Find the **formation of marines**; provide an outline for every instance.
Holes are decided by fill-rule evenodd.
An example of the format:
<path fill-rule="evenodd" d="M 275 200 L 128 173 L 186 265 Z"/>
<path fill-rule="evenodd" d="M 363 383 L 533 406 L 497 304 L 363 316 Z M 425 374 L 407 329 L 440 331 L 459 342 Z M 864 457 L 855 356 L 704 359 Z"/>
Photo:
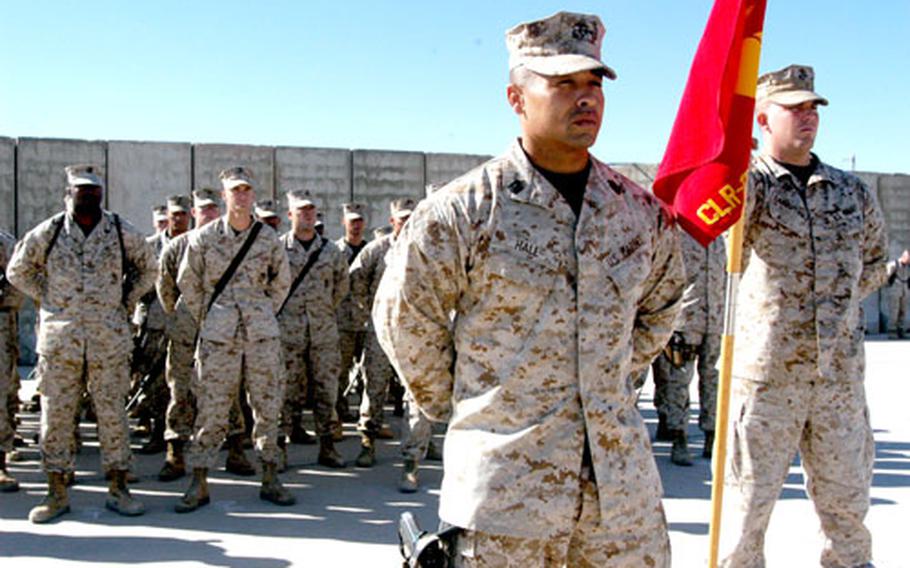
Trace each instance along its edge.
<path fill-rule="evenodd" d="M 391 202 L 389 233 L 367 241 L 363 203 L 343 205 L 344 236 L 334 243 L 322 235 L 318 199 L 306 188 L 286 192 L 288 230 L 283 233 L 277 202 L 257 199 L 255 175 L 242 165 L 220 172 L 221 191 L 203 188 L 169 199 L 157 234 L 146 239 L 119 215 L 101 208 L 105 185 L 96 165 L 66 167 L 65 209 L 26 233 L 19 242 L 0 232 L 0 259 L 6 275 L 0 283 L 0 492 L 19 487 L 4 466 L 14 435 L 7 402 L 15 389 L 16 313 L 26 295 L 39 307 L 38 355 L 42 464 L 47 476 L 48 494 L 28 517 L 39 524 L 69 512 L 67 489 L 75 464 L 74 423 L 87 390 L 97 416 L 102 466 L 111 482 L 104 506 L 124 516 L 142 515 L 144 508 L 126 486 L 131 463 L 126 402 L 132 384 L 143 388 L 153 451 L 167 448 L 160 480 L 191 479 L 175 511 L 187 513 L 211 502 L 207 477 L 227 439 L 228 469 L 245 476 L 255 473 L 242 448 L 248 435 L 261 464 L 260 499 L 285 507 L 297 499 L 281 482 L 289 443 L 319 443 L 318 463 L 331 468 L 348 467 L 335 447 L 342 421 L 357 418 L 362 443 L 354 464 L 371 468 L 384 425 L 383 407 L 394 376 L 404 383 L 409 416 L 400 491 L 417 491 L 419 461 L 442 457 L 430 441 L 433 422 L 447 423 L 440 519 L 459 528 L 450 544 L 454 566 L 670 566 L 670 549 L 660 480 L 637 402 L 636 378 L 653 365 L 659 439 L 673 441 L 672 463 L 691 466 L 688 438 L 689 385 L 697 369 L 705 457 L 711 458 L 723 295 L 724 240 L 702 247 L 680 231 L 657 198 L 588 153 L 602 127 L 605 82 L 618 76 L 600 57 L 605 28 L 597 16 L 564 12 L 510 28 L 508 104 L 519 119 L 520 135 L 508 151 L 416 201 L 407 197 Z M 872 538 L 865 526 L 874 446 L 865 399 L 862 300 L 889 279 L 905 284 L 910 253 L 889 261 L 883 218 L 874 196 L 858 178 L 824 163 L 812 152 L 822 104 L 811 66 L 794 65 L 760 76 L 755 103 L 763 147 L 751 166 L 745 209 L 744 269 L 739 301 L 729 485 L 737 503 L 724 567 L 764 566 L 764 533 L 794 452 L 799 451 L 826 541 L 820 564 L 833 567 L 870 566 Z M 313 401 L 315 440 L 302 422 L 309 392 Z M 361 384 L 359 415 L 352 414 L 348 399 Z M 146 388 L 158 376 L 158 393 Z"/>

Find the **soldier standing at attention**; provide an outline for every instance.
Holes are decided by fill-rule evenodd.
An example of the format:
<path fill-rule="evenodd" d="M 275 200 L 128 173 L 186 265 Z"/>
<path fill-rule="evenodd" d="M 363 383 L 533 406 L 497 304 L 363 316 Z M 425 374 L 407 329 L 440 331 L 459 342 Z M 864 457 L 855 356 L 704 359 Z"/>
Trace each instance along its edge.
<path fill-rule="evenodd" d="M 102 209 L 103 183 L 98 168 L 90 165 L 67 166 L 67 208 L 27 233 L 17 246 L 6 272 L 11 283 L 39 303 L 38 372 L 40 377 L 42 465 L 48 476 L 48 493 L 43 502 L 29 513 L 30 521 L 43 524 L 70 510 L 64 476 L 74 471 L 74 423 L 83 390 L 87 388 L 95 404 L 103 468 L 111 478 L 106 507 L 122 515 L 140 515 L 145 511 L 142 503 L 132 498 L 126 484 L 131 458 L 124 401 L 129 390 L 129 356 L 132 345 L 128 314 L 141 296 L 153 286 L 156 274 L 154 252 L 138 231 L 116 214 Z"/>
<path fill-rule="evenodd" d="M 256 219 L 267 225 L 277 232 L 280 231 L 281 225 L 281 218 L 274 200 L 268 199 L 257 201 L 254 207 L 254 211 Z"/>
<path fill-rule="evenodd" d="M 279 440 L 283 458 L 286 458 L 286 436 L 290 437 L 294 428 L 303 429 L 301 421 L 308 380 L 314 381 L 314 414 L 316 430 L 320 446 L 317 463 L 334 468 L 344 468 L 346 463 L 334 448 L 333 433 L 338 422 L 335 410 L 338 388 L 337 383 L 341 365 L 336 315 L 337 308 L 348 291 L 348 268 L 342 252 L 329 240 L 315 232 L 317 206 L 310 192 L 305 190 L 294 190 L 287 193 L 288 208 L 291 230 L 280 237 L 288 258 L 293 279 L 289 295 L 282 305 L 278 317 L 287 372 L 287 382 L 282 413 L 283 434 Z"/>
<path fill-rule="evenodd" d="M 360 467 L 372 467 L 375 462 L 375 440 L 381 436 L 384 415 L 383 408 L 394 370 L 380 345 L 369 317 L 377 290 L 386 266 L 386 254 L 409 218 L 415 206 L 414 199 L 402 198 L 391 202 L 390 207 L 392 232 L 369 243 L 359 254 L 350 268 L 352 298 L 356 305 L 357 314 L 368 319 L 365 323 L 368 329 L 366 343 L 364 347 L 364 391 L 361 403 L 358 429 L 361 434 L 361 449 L 355 463 Z"/>
<path fill-rule="evenodd" d="M 670 342 L 652 364 L 655 389 L 654 401 L 658 414 L 657 440 L 672 441 L 671 462 L 681 466 L 689 466 L 693 463 L 688 447 L 689 386 L 697 368 L 700 413 L 699 426 L 704 433 L 703 457 L 711 458 L 714 439 L 717 383 L 719 374 L 716 365 L 720 355 L 726 276 L 726 250 L 723 238 L 717 238 L 706 248 L 687 234 L 681 234 L 680 241 L 687 278 L 687 285 L 681 314 Z"/>
<path fill-rule="evenodd" d="M 7 281 L 5 272 L 16 241 L 12 235 L 0 229 L 0 492 L 16 492 L 19 487 L 18 481 L 7 473 L 6 466 L 6 458 L 14 449 L 15 425 L 15 414 L 11 412 L 12 406 L 6 402 L 15 392 L 18 352 L 18 342 L 17 313 L 21 306 L 23 298 L 22 294 Z"/>
<path fill-rule="evenodd" d="M 159 259 L 159 268 L 156 286 L 159 300 L 167 316 L 166 332 L 168 341 L 165 375 L 170 395 L 166 415 L 166 428 L 167 453 L 164 465 L 157 475 L 160 481 L 172 481 L 185 475 L 185 464 L 184 451 L 191 437 L 196 410 L 196 404 L 192 392 L 195 377 L 194 360 L 195 341 L 198 331 L 196 324 L 181 298 L 176 283 L 180 262 L 186 249 L 190 233 L 185 233 L 170 241 Z M 243 476 L 255 475 L 255 470 L 246 457 L 243 447 L 245 434 L 239 396 L 235 396 L 230 413 L 230 427 L 228 435 L 228 454 L 225 467 L 228 472 Z M 193 204 L 190 211 L 198 229 L 221 217 L 220 195 L 215 190 L 207 188 L 193 190 Z"/>
<path fill-rule="evenodd" d="M 336 405 L 336 411 L 340 419 L 346 422 L 356 421 L 359 415 L 351 411 L 344 393 L 348 387 L 351 371 L 357 361 L 361 358 L 367 333 L 365 328 L 356 326 L 355 321 L 364 322 L 368 319 L 365 315 L 355 318 L 354 311 L 356 307 L 350 293 L 343 298 L 338 310 L 339 347 L 341 360 L 341 369 L 339 375 L 339 393 Z M 365 206 L 361 203 L 343 203 L 342 223 L 344 228 L 344 236 L 334 243 L 342 251 L 349 267 L 367 244 L 364 234 L 366 223 L 363 213 Z"/>
<path fill-rule="evenodd" d="M 193 479 L 185 494 L 175 507 L 178 512 L 190 512 L 210 502 L 206 475 L 217 459 L 219 447 L 227 434 L 229 410 L 243 378 L 247 397 L 254 412 L 253 440 L 262 464 L 261 498 L 279 505 L 292 505 L 296 500 L 282 485 L 277 475 L 279 449 L 277 445 L 278 423 L 285 385 L 284 370 L 281 363 L 280 331 L 275 315 L 287 294 L 290 281 L 288 262 L 277 234 L 253 219 L 252 209 L 255 198 L 252 174 L 246 167 L 234 167 L 220 172 L 226 215 L 191 233 L 178 273 L 177 284 L 187 309 L 199 326 L 199 342 L 196 350 L 198 387 L 195 391 L 197 403 L 194 433 L 186 461 L 193 470 Z"/>
<path fill-rule="evenodd" d="M 758 77 L 755 116 L 763 138 L 762 154 L 751 165 L 744 215 L 743 268 L 738 303 L 731 414 L 734 418 L 728 483 L 732 510 L 724 529 L 733 546 L 721 563 L 727 567 L 764 567 L 764 534 L 796 450 L 800 452 L 810 495 L 826 539 L 820 564 L 825 567 L 871 567 L 871 536 L 864 523 L 870 500 L 874 446 L 864 388 L 864 319 L 861 301 L 884 282 L 895 263 L 887 263 L 883 217 L 875 197 L 857 177 L 821 162 L 812 151 L 819 123 L 818 106 L 829 102 L 814 92 L 814 72 L 810 66 L 794 65 Z"/>
<path fill-rule="evenodd" d="M 543 566 L 669 567 L 669 540 L 661 499 L 661 483 L 629 376 L 645 368 L 670 338 L 686 281 L 676 232 L 669 215 L 652 195 L 588 154 L 599 132 L 604 105 L 603 80 L 617 76 L 600 58 L 604 28 L 598 16 L 561 12 L 545 19 L 518 25 L 506 33 L 511 65 L 507 99 L 519 119 L 522 135 L 507 152 L 448 184 L 419 205 L 388 256 L 388 266 L 375 300 L 373 318 L 381 343 L 422 413 L 438 422 L 451 416 L 446 437 L 439 519 L 462 529 L 455 542 L 455 566 Z"/>
<path fill-rule="evenodd" d="M 166 205 L 160 205 L 156 206 L 153 206 L 152 211 L 154 234 L 156 235 L 167 230 L 169 225 Z"/>

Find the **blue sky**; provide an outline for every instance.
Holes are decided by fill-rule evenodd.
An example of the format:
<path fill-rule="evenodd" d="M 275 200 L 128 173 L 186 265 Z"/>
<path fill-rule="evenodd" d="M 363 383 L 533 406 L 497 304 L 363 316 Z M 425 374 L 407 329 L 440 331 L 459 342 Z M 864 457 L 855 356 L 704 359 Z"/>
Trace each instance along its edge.
<path fill-rule="evenodd" d="M 620 77 L 606 86 L 607 111 L 595 154 L 609 162 L 659 162 L 666 143 L 692 58 L 712 4 L 710 0 L 519 1 L 467 0 L 443 3 L 400 1 L 145 2 L 2 1 L 4 46 L 0 53 L 0 135 L 290 145 L 496 154 L 502 151 L 517 132 L 517 122 L 505 102 L 507 56 L 502 35 L 512 24 L 549 15 L 560 9 L 598 13 L 607 27 L 603 56 Z M 906 103 L 910 89 L 910 3 L 906 0 L 768 0 L 761 70 L 775 69 L 796 62 L 815 66 L 818 91 L 832 102 L 823 112 L 817 151 L 824 161 L 846 169 L 855 154 L 857 170 L 910 173 L 907 151 L 910 116 Z"/>

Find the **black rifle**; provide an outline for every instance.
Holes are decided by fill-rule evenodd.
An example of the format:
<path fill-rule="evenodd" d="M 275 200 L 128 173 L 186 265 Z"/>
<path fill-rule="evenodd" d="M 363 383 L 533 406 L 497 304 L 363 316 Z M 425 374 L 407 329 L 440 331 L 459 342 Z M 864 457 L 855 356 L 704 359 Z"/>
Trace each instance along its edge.
<path fill-rule="evenodd" d="M 402 568 L 447 568 L 453 565 L 454 551 L 454 539 L 461 529 L 457 527 L 447 526 L 436 533 L 423 532 L 410 512 L 403 512 L 400 518 L 398 531 L 400 547 L 400 552 L 404 560 Z"/>

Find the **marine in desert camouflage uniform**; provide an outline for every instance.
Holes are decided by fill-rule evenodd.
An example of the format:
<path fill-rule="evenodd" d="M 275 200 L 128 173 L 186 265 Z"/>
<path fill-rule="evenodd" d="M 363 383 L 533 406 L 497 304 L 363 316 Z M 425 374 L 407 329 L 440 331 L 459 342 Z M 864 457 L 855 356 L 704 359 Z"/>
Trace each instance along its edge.
<path fill-rule="evenodd" d="M 373 316 L 380 342 L 423 413 L 435 420 L 448 419 L 439 519 L 463 529 L 455 544 L 455 566 L 670 566 L 669 538 L 661 500 L 661 484 L 629 375 L 646 367 L 669 339 L 686 282 L 676 232 L 669 216 L 653 196 L 588 154 L 599 132 L 604 104 L 602 81 L 616 74 L 599 59 L 604 27 L 597 16 L 561 12 L 545 19 L 519 25 L 506 32 L 510 58 L 509 104 L 519 117 L 522 135 L 507 152 L 448 184 L 419 205 L 387 257 L 388 266 L 375 300 Z"/>
<path fill-rule="evenodd" d="M 759 77 L 755 113 L 763 138 L 762 153 L 751 166 L 744 216 L 743 269 L 736 315 L 737 324 L 731 414 L 734 418 L 727 483 L 732 507 L 724 520 L 723 567 L 764 567 L 764 537 L 769 519 L 797 449 L 806 474 L 807 490 L 817 512 L 825 538 L 820 564 L 825 567 L 866 567 L 871 559 L 871 536 L 863 521 L 868 510 L 874 448 L 864 387 L 864 332 L 863 299 L 883 283 L 895 263 L 888 263 L 883 218 L 874 194 L 855 176 L 824 164 L 811 152 L 819 123 L 818 105 L 827 105 L 827 100 L 814 92 L 814 72 L 810 66 L 792 65 Z"/>
<path fill-rule="evenodd" d="M 14 451 L 15 423 L 15 415 L 12 411 L 12 405 L 6 403 L 13 396 L 18 397 L 16 388 L 18 349 L 17 313 L 22 304 L 23 296 L 6 278 L 5 272 L 16 241 L 12 235 L 0 229 L 0 492 L 15 492 L 19 487 L 17 480 L 8 474 L 6 467 L 7 455 Z"/>
<path fill-rule="evenodd" d="M 207 474 L 227 433 L 229 410 L 243 378 L 247 396 L 254 413 L 253 440 L 263 466 L 260 498 L 281 505 L 292 505 L 296 500 L 282 485 L 277 475 L 279 452 L 277 444 L 279 415 L 285 387 L 285 377 L 281 358 L 280 333 L 275 314 L 286 296 L 290 282 L 288 261 L 276 233 L 253 220 L 252 209 L 255 197 L 252 173 L 245 167 L 232 167 L 220 173 L 226 212 L 223 217 L 191 233 L 178 273 L 177 284 L 187 309 L 199 327 L 199 342 L 196 350 L 198 379 L 195 391 L 197 406 L 194 433 L 187 457 L 188 465 L 193 468 L 193 479 L 186 493 L 175 507 L 178 512 L 190 512 L 209 502 Z M 214 297 L 214 288 L 249 237 L 252 245 L 219 296 Z"/>
<path fill-rule="evenodd" d="M 301 420 L 308 380 L 314 382 L 314 414 L 316 430 L 320 446 L 317 463 L 335 468 L 342 468 L 346 464 L 334 447 L 333 433 L 339 424 L 335 409 L 338 392 L 338 379 L 341 366 L 336 311 L 349 289 L 347 263 L 341 251 L 329 240 L 315 232 L 317 204 L 308 190 L 295 190 L 287 193 L 288 208 L 291 230 L 281 236 L 281 242 L 287 255 L 294 280 L 298 285 L 284 303 L 278 318 L 287 373 L 287 384 L 282 415 L 282 451 L 286 437 L 290 437 L 295 426 L 302 430 Z"/>
<path fill-rule="evenodd" d="M 41 435 L 42 465 L 48 476 L 48 493 L 43 502 L 29 513 L 30 521 L 44 523 L 70 510 L 63 477 L 75 469 L 73 423 L 83 391 L 86 387 L 95 404 L 103 468 L 112 480 L 105 506 L 123 515 L 141 515 L 145 507 L 131 497 L 125 483 L 131 459 L 124 401 L 129 388 L 128 365 L 131 344 L 128 314 L 141 296 L 154 285 L 156 270 L 154 251 L 128 222 L 101 208 L 104 187 L 98 168 L 90 165 L 67 166 L 67 210 L 39 224 L 19 241 L 6 272 L 11 283 L 40 304 L 37 346 L 41 401 Z"/>

